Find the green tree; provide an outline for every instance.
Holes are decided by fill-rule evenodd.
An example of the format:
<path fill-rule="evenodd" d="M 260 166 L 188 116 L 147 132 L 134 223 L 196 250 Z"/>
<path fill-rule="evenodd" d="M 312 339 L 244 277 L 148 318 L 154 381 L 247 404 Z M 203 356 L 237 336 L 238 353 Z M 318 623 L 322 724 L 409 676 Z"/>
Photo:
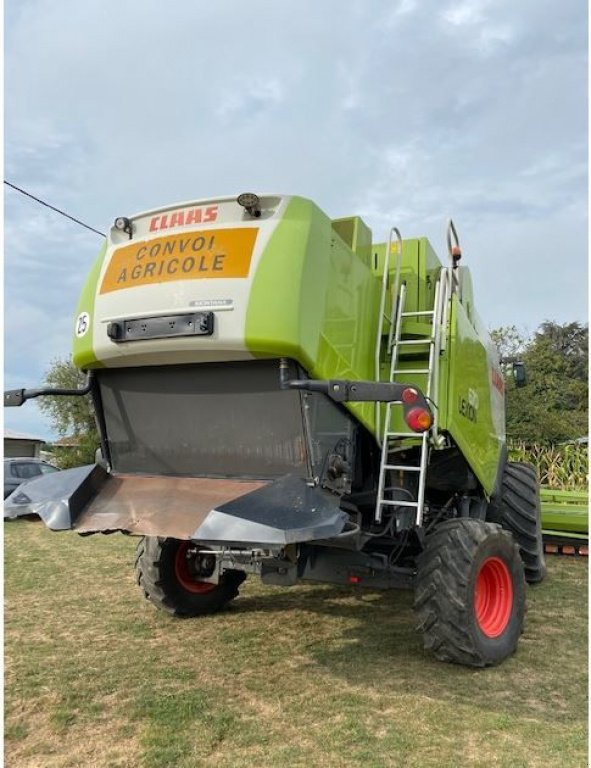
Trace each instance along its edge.
<path fill-rule="evenodd" d="M 547 321 L 542 324 L 532 338 L 527 339 L 520 335 L 514 326 L 497 329 L 491 333 L 502 356 L 519 357 L 526 365 L 528 384 L 520 389 L 516 389 L 511 379 L 507 375 L 507 437 L 533 442 L 560 442 L 586 435 L 588 431 L 588 327 L 578 323 L 560 324 Z"/>
<path fill-rule="evenodd" d="M 54 447 L 54 453 L 56 461 L 63 469 L 95 462 L 95 450 L 100 446 L 100 439 L 96 425 L 92 401 L 89 396 L 61 397 L 48 397 L 38 399 L 40 410 L 47 415 L 52 423 L 53 429 L 62 437 L 70 437 L 75 447 Z M 57 359 L 52 361 L 46 376 L 46 386 L 63 388 L 81 388 L 85 381 L 85 375 L 75 367 L 70 359 Z"/>

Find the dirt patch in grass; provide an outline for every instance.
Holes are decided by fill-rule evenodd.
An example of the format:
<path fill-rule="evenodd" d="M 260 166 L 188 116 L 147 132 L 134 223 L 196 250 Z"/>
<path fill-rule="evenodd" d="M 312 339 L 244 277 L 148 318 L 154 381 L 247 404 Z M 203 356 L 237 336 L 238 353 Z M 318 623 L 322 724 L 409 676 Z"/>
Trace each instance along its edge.
<path fill-rule="evenodd" d="M 255 765 L 401 767 L 511 766 L 581 766 L 587 763 L 587 564 L 584 559 L 550 558 L 548 579 L 528 592 L 528 618 L 517 654 L 498 668 L 479 671 L 438 663 L 422 650 L 421 638 L 415 633 L 411 594 L 403 592 L 367 593 L 320 585 L 304 585 L 289 589 L 265 587 L 250 578 L 228 610 L 201 620 L 176 620 L 156 610 L 142 597 L 132 578 L 135 540 L 120 536 L 83 538 L 49 533 L 41 523 L 16 522 L 5 526 L 5 760 L 8 767 L 127 766 L 142 768 L 213 766 L 239 768 Z"/>

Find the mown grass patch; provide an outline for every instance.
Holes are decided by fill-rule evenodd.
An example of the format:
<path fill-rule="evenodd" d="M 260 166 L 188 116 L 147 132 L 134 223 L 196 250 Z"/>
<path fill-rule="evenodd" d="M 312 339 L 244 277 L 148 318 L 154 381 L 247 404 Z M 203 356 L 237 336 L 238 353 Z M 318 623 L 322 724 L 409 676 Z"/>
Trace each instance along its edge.
<path fill-rule="evenodd" d="M 19 768 L 84 766 L 149 768 L 210 766 L 239 768 L 262 764 L 272 766 L 347 766 L 416 768 L 470 766 L 579 766 L 587 764 L 587 564 L 584 559 L 550 558 L 548 580 L 528 592 L 528 616 L 518 653 L 498 668 L 479 671 L 438 663 L 422 651 L 421 639 L 413 630 L 412 596 L 405 592 L 364 592 L 322 585 L 304 585 L 289 589 L 266 587 L 250 578 L 229 610 L 200 620 L 175 620 L 144 601 L 132 579 L 135 540 L 121 536 L 81 538 L 72 534 L 52 534 L 39 522 L 20 521 L 5 525 L 5 765 Z"/>

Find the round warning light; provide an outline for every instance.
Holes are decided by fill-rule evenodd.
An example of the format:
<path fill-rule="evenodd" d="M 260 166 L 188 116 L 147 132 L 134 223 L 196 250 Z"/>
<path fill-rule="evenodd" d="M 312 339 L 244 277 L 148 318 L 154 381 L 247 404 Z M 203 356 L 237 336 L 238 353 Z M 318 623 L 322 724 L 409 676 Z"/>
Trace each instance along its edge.
<path fill-rule="evenodd" d="M 252 193 L 243 193 L 238 196 L 237 200 L 238 204 L 247 209 L 252 208 L 257 208 L 260 204 L 260 199 L 256 194 Z"/>
<path fill-rule="evenodd" d="M 407 404 L 411 404 L 416 402 L 419 398 L 419 394 L 417 390 L 409 387 L 403 390 L 401 397 L 403 403 Z"/>
<path fill-rule="evenodd" d="M 419 433 L 427 431 L 432 426 L 432 417 L 430 412 L 424 408 L 412 408 L 405 416 L 405 421 L 412 430 Z"/>
<path fill-rule="evenodd" d="M 117 229 L 128 233 L 131 232 L 131 224 L 130 220 L 126 217 L 119 217 L 115 219 L 114 226 Z"/>

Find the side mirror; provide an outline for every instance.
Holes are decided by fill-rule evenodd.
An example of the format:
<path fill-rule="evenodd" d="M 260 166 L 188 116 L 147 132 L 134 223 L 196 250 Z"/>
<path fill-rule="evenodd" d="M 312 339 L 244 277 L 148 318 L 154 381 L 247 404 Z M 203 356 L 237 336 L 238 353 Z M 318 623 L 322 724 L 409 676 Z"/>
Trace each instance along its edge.
<path fill-rule="evenodd" d="M 520 362 L 514 362 L 512 365 L 512 370 L 514 382 L 516 387 L 519 388 L 524 387 L 527 383 L 527 378 L 526 371 L 524 363 Z"/>

